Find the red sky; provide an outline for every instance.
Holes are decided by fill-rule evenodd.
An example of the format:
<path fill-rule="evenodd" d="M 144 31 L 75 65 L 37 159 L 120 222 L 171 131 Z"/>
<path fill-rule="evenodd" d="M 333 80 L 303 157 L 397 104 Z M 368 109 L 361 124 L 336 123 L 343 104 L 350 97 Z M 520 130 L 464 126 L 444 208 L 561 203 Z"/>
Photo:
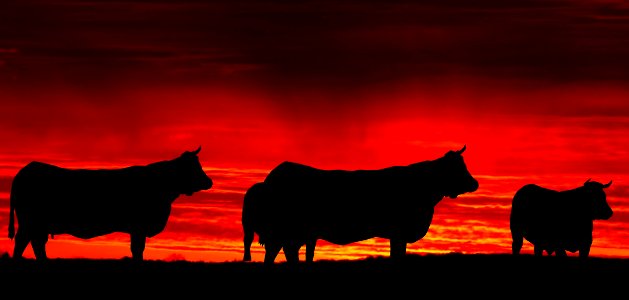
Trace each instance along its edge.
<path fill-rule="evenodd" d="M 553 189 L 570 189 L 582 185 L 588 178 L 605 183 L 614 180 L 606 195 L 615 215 L 609 220 L 595 222 L 592 256 L 629 257 L 629 59 L 629 6 L 623 1 L 501 1 L 497 0 L 399 1 L 302 1 L 298 4 L 276 1 L 56 1 L 8 0 L 0 5 L 0 232 L 7 232 L 9 187 L 17 170 L 33 159 L 76 168 L 115 168 L 169 159 L 201 145 L 200 160 L 215 184 L 210 190 L 176 199 L 166 230 L 147 241 L 146 258 L 221 261 L 242 260 L 240 216 L 243 192 L 285 159 L 327 169 L 372 169 L 433 159 L 466 144 L 465 160 L 471 173 L 480 181 L 479 191 L 454 199 L 445 198 L 438 206 L 430 230 L 424 239 L 408 246 L 410 253 L 511 253 L 508 220 L 511 197 L 523 184 L 536 183 Z M 129 238 L 121 233 L 88 240 L 61 235 L 47 243 L 49 257 L 119 258 L 130 255 Z M 388 241 L 375 239 L 340 247 L 319 241 L 315 259 L 345 259 L 388 254 Z M 12 252 L 12 243 L 4 234 L 0 236 L 0 252 Z M 262 261 L 263 249 L 254 243 L 254 260 Z M 532 253 L 532 246 L 526 242 L 523 251 Z"/>

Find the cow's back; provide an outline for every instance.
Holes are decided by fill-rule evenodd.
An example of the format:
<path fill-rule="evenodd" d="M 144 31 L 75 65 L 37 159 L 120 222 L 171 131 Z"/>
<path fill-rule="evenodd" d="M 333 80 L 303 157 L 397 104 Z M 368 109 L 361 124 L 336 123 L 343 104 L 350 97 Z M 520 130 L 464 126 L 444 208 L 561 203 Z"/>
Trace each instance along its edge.
<path fill-rule="evenodd" d="M 292 162 L 284 162 L 272 170 L 266 177 L 264 182 L 272 186 L 280 186 L 283 188 L 288 188 L 295 187 L 295 189 L 313 188 L 312 193 L 342 192 L 345 190 L 364 190 L 366 194 L 371 194 L 385 189 L 390 194 L 392 186 L 398 184 L 401 186 L 408 184 L 407 180 L 409 173 L 408 169 L 404 167 L 391 167 L 383 169 L 365 170 L 324 170 L 301 164 Z M 415 186 L 421 184 L 416 181 Z"/>
<path fill-rule="evenodd" d="M 376 209 L 380 211 L 378 215 L 382 215 L 388 206 L 402 204 L 396 202 L 403 201 L 401 194 L 408 192 L 404 187 L 409 185 L 405 178 L 404 169 L 400 168 L 399 170 L 392 168 L 376 170 L 323 170 L 292 162 L 284 162 L 270 172 L 264 181 L 275 196 L 279 197 L 281 202 L 294 207 L 301 205 L 306 209 L 317 214 L 333 213 L 329 210 L 334 207 L 334 211 L 345 216 L 351 213 L 355 215 L 362 213 L 363 216 L 369 216 L 369 211 Z M 418 188 L 417 182 L 413 187 Z"/>
<path fill-rule="evenodd" d="M 554 209 L 556 203 L 559 199 L 559 192 L 557 191 L 542 187 L 535 184 L 528 184 L 519 189 L 514 196 L 512 202 L 512 209 L 534 209 L 540 207 L 546 207 L 546 209 Z"/>
<path fill-rule="evenodd" d="M 519 189 L 513 197 L 511 211 L 511 218 L 512 222 L 519 222 L 530 223 L 534 222 L 539 223 L 543 223 L 548 222 L 559 214 L 563 202 L 560 192 L 542 187 L 534 184 L 528 184 Z"/>
<path fill-rule="evenodd" d="M 40 201 L 41 197 L 55 191 L 59 186 L 64 184 L 63 178 L 68 174 L 66 170 L 53 165 L 35 161 L 28 164 L 19 171 L 15 176 L 12 183 L 12 189 L 11 193 L 14 205 L 18 206 L 27 205 L 32 201 Z"/>
<path fill-rule="evenodd" d="M 141 181 L 142 177 L 139 172 L 131 168 L 126 169 L 108 170 L 67 169 L 40 162 L 31 162 L 19 171 L 16 175 L 13 182 L 12 193 L 16 193 L 16 206 L 31 201 L 39 202 L 43 205 L 47 204 L 62 205 L 66 203 L 96 203 L 98 198 L 109 201 L 124 201 L 125 197 L 138 196 L 133 194 L 141 190 L 148 190 L 146 184 Z"/>

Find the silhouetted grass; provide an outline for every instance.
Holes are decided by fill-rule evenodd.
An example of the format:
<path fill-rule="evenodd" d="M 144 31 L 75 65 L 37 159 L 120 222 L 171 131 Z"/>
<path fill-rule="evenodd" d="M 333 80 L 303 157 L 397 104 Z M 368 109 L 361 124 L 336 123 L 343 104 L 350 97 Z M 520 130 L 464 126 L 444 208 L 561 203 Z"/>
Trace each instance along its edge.
<path fill-rule="evenodd" d="M 560 296 L 577 295 L 594 290 L 612 291 L 624 290 L 629 282 L 629 259 L 593 258 L 582 261 L 575 257 L 566 258 L 500 255 L 469 254 L 450 254 L 446 255 L 409 255 L 401 260 L 393 260 L 387 257 L 336 261 L 320 260 L 310 264 L 303 262 L 296 265 L 277 263 L 270 267 L 258 262 L 232 262 L 214 263 L 179 261 L 151 261 L 135 262 L 127 258 L 118 260 L 66 259 L 52 259 L 43 263 L 28 259 L 17 261 L 4 257 L 0 259 L 0 273 L 7 284 L 32 284 L 33 288 L 60 289 L 65 290 L 69 287 L 104 293 L 115 293 L 122 288 L 127 293 L 158 295 L 175 292 L 180 295 L 201 293 L 208 296 L 203 298 L 213 299 L 212 293 L 231 293 L 235 296 L 256 295 L 261 296 L 274 293 L 279 297 L 285 298 L 294 293 L 317 294 L 354 295 L 373 296 L 377 293 L 399 294 L 437 291 L 444 296 L 463 295 L 500 295 L 504 290 L 506 299 L 517 295 L 530 296 L 540 293 L 554 293 Z"/>

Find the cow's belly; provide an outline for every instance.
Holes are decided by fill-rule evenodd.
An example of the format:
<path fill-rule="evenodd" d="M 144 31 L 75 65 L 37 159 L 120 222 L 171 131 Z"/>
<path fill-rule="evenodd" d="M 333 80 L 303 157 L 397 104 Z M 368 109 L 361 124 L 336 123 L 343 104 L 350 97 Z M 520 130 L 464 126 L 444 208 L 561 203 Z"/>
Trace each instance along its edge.
<path fill-rule="evenodd" d="M 68 234 L 78 238 L 87 239 L 96 237 L 116 232 L 129 232 L 129 228 L 128 223 L 121 219 L 107 220 L 100 218 L 91 218 L 83 216 L 77 216 L 79 217 L 51 220 L 49 225 L 51 234 Z"/>
<path fill-rule="evenodd" d="M 92 238 L 116 232 L 127 233 L 138 233 L 150 237 L 154 236 L 164 229 L 168 220 L 170 210 L 170 206 L 165 206 L 158 209 L 124 209 L 108 207 L 104 207 L 75 210 L 68 209 L 64 210 L 58 210 L 44 218 L 50 233 L 55 234 L 69 234 L 76 237 L 86 239 Z"/>
<path fill-rule="evenodd" d="M 334 218 L 329 216 L 318 221 L 315 226 L 316 236 L 329 242 L 341 245 L 362 241 L 373 238 L 400 239 L 408 243 L 412 243 L 417 241 L 425 236 L 430 226 L 434 210 L 432 209 L 428 209 L 412 214 L 391 214 L 387 216 L 379 215 L 376 213 L 360 215 L 344 218 Z"/>
<path fill-rule="evenodd" d="M 546 230 L 544 231 L 532 231 L 524 233 L 524 238 L 534 245 L 543 249 L 553 250 L 554 249 L 561 249 L 573 252 L 591 243 L 591 232 L 561 231 Z"/>
<path fill-rule="evenodd" d="M 321 239 L 338 245 L 344 245 L 348 244 L 362 241 L 377 237 L 377 236 L 372 233 L 358 232 L 348 233 L 330 234 L 322 236 Z"/>
<path fill-rule="evenodd" d="M 57 234 L 66 233 L 78 238 L 84 239 L 88 239 L 113 233 L 119 231 L 110 229 L 102 228 L 94 229 L 96 228 L 90 228 L 88 229 L 77 229 L 67 230 L 64 232 L 59 232 L 54 234 Z"/>

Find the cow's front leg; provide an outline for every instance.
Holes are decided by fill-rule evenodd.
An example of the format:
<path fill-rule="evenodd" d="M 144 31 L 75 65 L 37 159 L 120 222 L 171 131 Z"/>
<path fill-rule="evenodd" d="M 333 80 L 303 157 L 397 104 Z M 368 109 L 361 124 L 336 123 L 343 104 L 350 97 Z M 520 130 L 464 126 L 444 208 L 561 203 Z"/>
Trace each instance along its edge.
<path fill-rule="evenodd" d="M 143 252 L 145 249 L 146 236 L 142 234 L 136 233 L 131 233 L 131 248 L 132 256 L 133 260 L 138 261 L 142 261 L 143 259 Z"/>
<path fill-rule="evenodd" d="M 567 257 L 567 255 L 566 250 L 562 249 L 556 249 L 555 252 L 557 257 Z"/>
<path fill-rule="evenodd" d="M 43 261 L 47 260 L 47 256 L 45 247 L 48 240 L 48 234 L 44 232 L 34 234 L 31 240 L 31 245 L 35 256 L 37 261 Z"/>
<path fill-rule="evenodd" d="M 25 226 L 20 226 L 17 231 L 17 233 L 15 237 L 15 241 L 13 254 L 13 258 L 18 259 L 22 259 L 23 257 L 23 253 L 28 245 L 31 239 L 29 232 L 26 228 Z"/>
<path fill-rule="evenodd" d="M 406 255 L 406 244 L 405 240 L 392 238 L 390 241 L 390 257 L 395 259 L 402 258 Z"/>
<path fill-rule="evenodd" d="M 312 238 L 314 239 L 309 239 L 306 243 L 306 253 L 305 258 L 306 256 L 306 262 L 313 262 L 314 258 L 314 256 L 317 240 L 317 239 Z"/>
<path fill-rule="evenodd" d="M 283 248 L 284 252 L 287 262 L 288 263 L 292 265 L 297 264 L 299 261 L 299 249 L 301 248 L 301 244 L 300 242 L 291 240 L 292 241 L 285 242 Z"/>
<path fill-rule="evenodd" d="M 579 248 L 579 258 L 584 259 L 588 258 L 590 252 L 591 244 L 586 244 Z"/>
<path fill-rule="evenodd" d="M 543 256 L 544 249 L 540 246 L 536 245 L 534 245 L 534 256 L 538 256 L 539 257 Z"/>

